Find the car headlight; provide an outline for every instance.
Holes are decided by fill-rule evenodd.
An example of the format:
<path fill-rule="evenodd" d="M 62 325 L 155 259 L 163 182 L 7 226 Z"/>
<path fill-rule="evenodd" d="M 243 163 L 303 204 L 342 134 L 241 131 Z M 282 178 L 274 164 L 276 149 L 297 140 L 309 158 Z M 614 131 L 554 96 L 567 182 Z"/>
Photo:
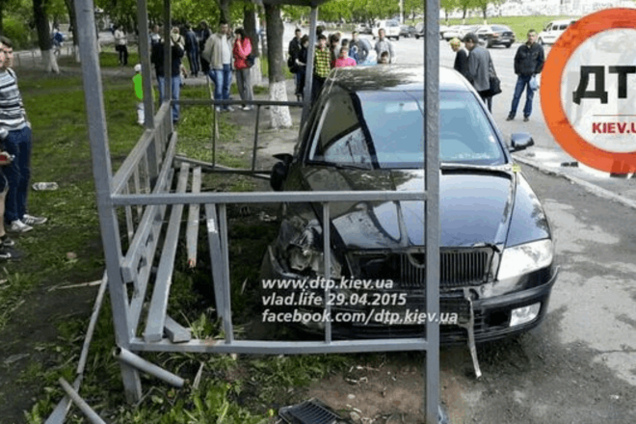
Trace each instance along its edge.
<path fill-rule="evenodd" d="M 324 268 L 324 255 L 320 247 L 315 243 L 319 239 L 313 227 L 309 227 L 291 241 L 287 249 L 288 255 L 288 264 L 290 269 L 301 272 L 309 270 L 320 276 L 328 278 L 341 278 L 341 266 L 334 254 L 330 250 L 331 260 L 331 269 L 330 276 L 327 277 Z"/>
<path fill-rule="evenodd" d="M 498 280 L 503 280 L 519 276 L 548 266 L 552 263 L 554 254 L 553 240 L 547 239 L 542 240 L 504 249 L 498 273 Z"/>

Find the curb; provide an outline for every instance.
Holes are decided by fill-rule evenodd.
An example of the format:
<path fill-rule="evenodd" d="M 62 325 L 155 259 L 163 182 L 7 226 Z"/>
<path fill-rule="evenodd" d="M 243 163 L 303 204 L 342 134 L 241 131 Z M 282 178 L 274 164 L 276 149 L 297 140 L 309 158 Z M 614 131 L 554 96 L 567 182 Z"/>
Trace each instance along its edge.
<path fill-rule="evenodd" d="M 599 197 L 606 199 L 611 200 L 633 209 L 636 209 L 636 201 L 632 200 L 591 183 L 582 179 L 568 175 L 564 172 L 552 169 L 549 169 L 542 166 L 535 161 L 519 157 L 514 157 L 514 160 L 521 163 L 532 167 L 545 174 L 564 178 L 574 184 L 580 185 L 587 191 Z"/>

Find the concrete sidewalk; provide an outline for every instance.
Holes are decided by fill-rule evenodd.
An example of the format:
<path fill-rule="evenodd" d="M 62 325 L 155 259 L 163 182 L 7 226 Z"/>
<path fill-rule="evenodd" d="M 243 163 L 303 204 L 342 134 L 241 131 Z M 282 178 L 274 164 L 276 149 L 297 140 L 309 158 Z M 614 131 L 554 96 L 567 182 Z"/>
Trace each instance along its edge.
<path fill-rule="evenodd" d="M 615 177 L 605 172 L 599 171 L 580 163 L 563 151 L 532 147 L 524 151 L 514 153 L 513 157 L 517 162 L 531 166 L 547 174 L 563 177 L 575 184 L 582 186 L 591 193 L 606 199 L 618 202 L 629 207 L 636 209 L 636 178 Z"/>

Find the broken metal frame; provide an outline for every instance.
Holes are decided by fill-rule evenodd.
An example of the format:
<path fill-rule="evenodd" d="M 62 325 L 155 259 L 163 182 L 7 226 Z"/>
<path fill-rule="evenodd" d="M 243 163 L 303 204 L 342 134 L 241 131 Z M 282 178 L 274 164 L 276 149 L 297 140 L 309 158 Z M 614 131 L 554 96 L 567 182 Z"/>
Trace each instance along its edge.
<path fill-rule="evenodd" d="M 190 164 L 181 160 L 176 192 L 171 192 L 177 140 L 170 114 L 171 99 L 168 83 L 164 102 L 154 116 L 152 104 L 150 70 L 148 58 L 148 27 L 146 0 L 137 0 L 146 112 L 145 121 L 147 129 L 117 172 L 113 175 L 108 142 L 97 41 L 94 35 L 95 21 L 93 0 L 75 0 L 91 151 L 99 215 L 118 356 L 125 355 L 128 360 L 120 360 L 122 378 L 127 399 L 134 402 L 142 397 L 139 370 L 158 376 L 162 375 L 178 386 L 182 380 L 140 358 L 133 352 L 188 352 L 211 353 L 284 354 L 426 350 L 426 368 L 425 413 L 427 422 L 439 422 L 439 322 L 426 320 L 426 338 L 333 341 L 330 322 L 326 322 L 325 341 L 279 341 L 235 340 L 231 312 L 227 211 L 227 204 L 246 203 L 313 202 L 323 204 L 323 251 L 330 250 L 330 206 L 332 202 L 371 201 L 425 201 L 426 267 L 426 311 L 438 315 L 439 309 L 439 118 L 439 66 L 425 66 L 425 95 L 426 113 L 424 117 L 425 149 L 425 192 L 348 191 L 342 192 L 213 193 L 187 192 Z M 190 339 L 189 332 L 166 315 L 181 217 L 184 205 L 198 207 L 202 204 L 206 212 L 216 306 L 222 319 L 225 336 L 224 340 Z M 438 22 L 439 6 L 438 0 L 426 0 L 425 63 L 439 64 Z M 146 293 L 168 205 L 172 205 L 143 335 L 139 335 L 139 326 L 147 297 Z M 263 0 L 275 4 L 293 4 L 311 7 L 310 45 L 314 45 L 317 9 L 323 0 Z M 313 49 L 310 48 L 303 117 L 307 115 L 311 100 Z M 124 216 L 129 240 L 123 244 L 119 223 Z M 166 29 L 170 20 L 170 0 L 164 0 Z M 324 269 L 330 269 L 330 255 L 324 255 Z M 171 55 L 166 42 L 167 61 Z M 166 79 L 171 77 L 168 65 Z"/>

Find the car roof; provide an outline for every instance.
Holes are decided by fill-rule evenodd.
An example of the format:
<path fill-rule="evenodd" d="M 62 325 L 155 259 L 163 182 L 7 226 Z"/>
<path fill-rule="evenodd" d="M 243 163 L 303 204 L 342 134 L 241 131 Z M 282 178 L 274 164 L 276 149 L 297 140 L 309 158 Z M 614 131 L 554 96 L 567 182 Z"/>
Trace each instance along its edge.
<path fill-rule="evenodd" d="M 367 66 L 334 68 L 329 75 L 328 80 L 325 84 L 337 85 L 348 91 L 422 91 L 424 87 L 424 67 L 420 65 L 378 65 L 369 67 Z M 471 87 L 464 77 L 452 68 L 440 67 L 440 91 L 471 91 Z"/>
<path fill-rule="evenodd" d="M 558 25 L 563 24 L 567 24 L 571 23 L 576 22 L 576 19 L 569 19 L 567 20 L 557 20 L 549 22 L 549 24 L 556 24 Z"/>

